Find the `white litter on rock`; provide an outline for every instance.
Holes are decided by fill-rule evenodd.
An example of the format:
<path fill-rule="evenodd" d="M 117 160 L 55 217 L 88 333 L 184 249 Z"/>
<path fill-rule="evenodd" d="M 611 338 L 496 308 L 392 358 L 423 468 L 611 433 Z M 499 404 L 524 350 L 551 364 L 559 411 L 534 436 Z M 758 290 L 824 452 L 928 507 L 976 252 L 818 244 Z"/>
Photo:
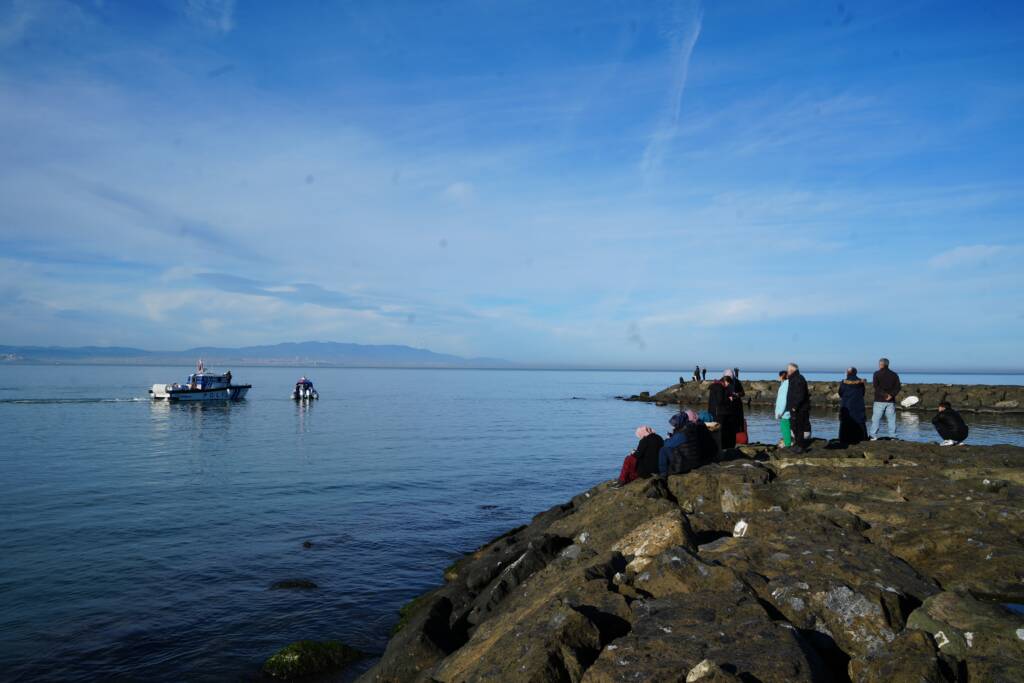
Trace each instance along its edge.
<path fill-rule="evenodd" d="M 934 634 L 935 641 L 940 649 L 946 646 L 950 643 L 950 641 L 943 631 L 939 631 Z"/>
<path fill-rule="evenodd" d="M 745 536 L 749 526 L 746 521 L 742 519 L 735 524 L 733 531 L 733 537 L 740 538 Z"/>
<path fill-rule="evenodd" d="M 973 642 L 974 636 L 973 632 L 964 632 L 964 637 L 968 647 L 973 647 Z"/>
<path fill-rule="evenodd" d="M 712 672 L 718 666 L 708 659 L 704 659 L 690 670 L 686 677 L 686 683 L 694 683 Z"/>
<path fill-rule="evenodd" d="M 1019 639 L 1023 641 L 1024 641 L 1024 628 L 1021 628 L 1016 630 L 1016 634 L 1018 638 Z"/>

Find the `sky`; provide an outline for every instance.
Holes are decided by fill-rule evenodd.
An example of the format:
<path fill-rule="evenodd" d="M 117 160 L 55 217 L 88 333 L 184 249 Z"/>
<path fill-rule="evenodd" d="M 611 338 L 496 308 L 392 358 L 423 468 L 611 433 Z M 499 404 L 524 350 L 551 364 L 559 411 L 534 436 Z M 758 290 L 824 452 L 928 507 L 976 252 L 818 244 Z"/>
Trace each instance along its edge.
<path fill-rule="evenodd" d="M 0 0 L 0 345 L 95 345 L 172 349 L 309 340 L 407 344 L 460 355 L 496 357 L 536 365 L 686 369 L 700 365 L 774 368 L 792 360 L 817 368 L 870 367 L 883 354 L 899 369 L 1021 370 L 1024 333 L 1024 7 L 1015 2 L 567 1 L 460 0 L 259 2 L 252 0 Z"/>

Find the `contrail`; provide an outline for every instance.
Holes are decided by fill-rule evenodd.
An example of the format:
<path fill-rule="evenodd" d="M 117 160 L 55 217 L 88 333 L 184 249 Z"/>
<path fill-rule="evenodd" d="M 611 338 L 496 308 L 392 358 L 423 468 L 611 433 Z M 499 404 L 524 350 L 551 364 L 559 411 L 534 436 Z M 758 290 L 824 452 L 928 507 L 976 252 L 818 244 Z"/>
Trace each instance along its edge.
<path fill-rule="evenodd" d="M 687 2 L 676 4 L 673 20 L 668 35 L 671 47 L 674 76 L 669 93 L 670 103 L 663 121 L 656 127 L 644 151 L 641 167 L 645 175 L 657 170 L 661 165 L 670 145 L 677 133 L 681 111 L 682 99 L 688 75 L 689 62 L 702 28 L 703 11 L 699 4 Z"/>

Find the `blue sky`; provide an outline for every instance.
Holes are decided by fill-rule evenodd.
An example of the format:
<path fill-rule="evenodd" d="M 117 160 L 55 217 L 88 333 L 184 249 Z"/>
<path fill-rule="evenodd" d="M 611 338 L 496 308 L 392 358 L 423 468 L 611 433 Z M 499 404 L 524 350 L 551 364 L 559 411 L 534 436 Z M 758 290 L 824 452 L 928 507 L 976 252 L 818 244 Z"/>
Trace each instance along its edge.
<path fill-rule="evenodd" d="M 498 2 L 333 2 L 0 0 L 0 344 L 102 344 L 165 348 L 323 340 L 410 344 L 452 353 L 543 364 L 623 367 L 778 366 L 791 358 L 814 367 L 870 366 L 883 353 L 903 368 L 1019 369 L 1024 327 L 1024 144 L 1024 9 L 1014 2 Z"/>

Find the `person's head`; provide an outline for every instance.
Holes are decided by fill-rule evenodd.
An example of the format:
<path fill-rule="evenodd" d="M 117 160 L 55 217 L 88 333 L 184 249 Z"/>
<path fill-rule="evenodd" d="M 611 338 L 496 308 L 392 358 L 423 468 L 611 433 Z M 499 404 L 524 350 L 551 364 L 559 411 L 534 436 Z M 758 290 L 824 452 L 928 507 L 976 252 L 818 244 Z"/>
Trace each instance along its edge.
<path fill-rule="evenodd" d="M 686 409 L 683 413 L 687 416 L 688 422 L 696 423 L 699 422 L 699 416 L 694 410 L 690 409 Z"/>
<path fill-rule="evenodd" d="M 857 375 L 857 371 L 856 367 L 849 367 L 846 372 L 847 379 L 854 379 Z"/>
<path fill-rule="evenodd" d="M 951 403 L 947 401 L 941 401 L 938 406 L 938 411 L 941 412 L 952 408 Z"/>
<path fill-rule="evenodd" d="M 654 433 L 653 429 L 647 425 L 641 425 L 634 431 L 638 439 L 642 439 Z"/>
<path fill-rule="evenodd" d="M 728 368 L 723 371 L 722 376 L 723 374 L 723 378 L 727 377 L 731 378 L 735 375 L 733 375 L 733 370 Z"/>
<path fill-rule="evenodd" d="M 798 364 L 790 362 L 787 367 L 787 376 L 791 376 L 798 372 L 799 368 Z"/>
<path fill-rule="evenodd" d="M 722 377 L 721 382 L 723 386 L 728 387 L 733 384 L 733 379 L 730 375 L 726 375 Z"/>
<path fill-rule="evenodd" d="M 688 418 L 686 414 L 682 412 L 675 414 L 670 418 L 669 423 L 672 428 L 676 430 L 680 429 L 685 425 L 688 420 Z"/>
<path fill-rule="evenodd" d="M 778 372 L 778 378 L 780 382 L 785 380 L 788 376 L 788 372 L 785 370 Z"/>
<path fill-rule="evenodd" d="M 879 369 L 887 369 L 890 363 L 889 358 L 880 358 L 878 363 Z"/>

